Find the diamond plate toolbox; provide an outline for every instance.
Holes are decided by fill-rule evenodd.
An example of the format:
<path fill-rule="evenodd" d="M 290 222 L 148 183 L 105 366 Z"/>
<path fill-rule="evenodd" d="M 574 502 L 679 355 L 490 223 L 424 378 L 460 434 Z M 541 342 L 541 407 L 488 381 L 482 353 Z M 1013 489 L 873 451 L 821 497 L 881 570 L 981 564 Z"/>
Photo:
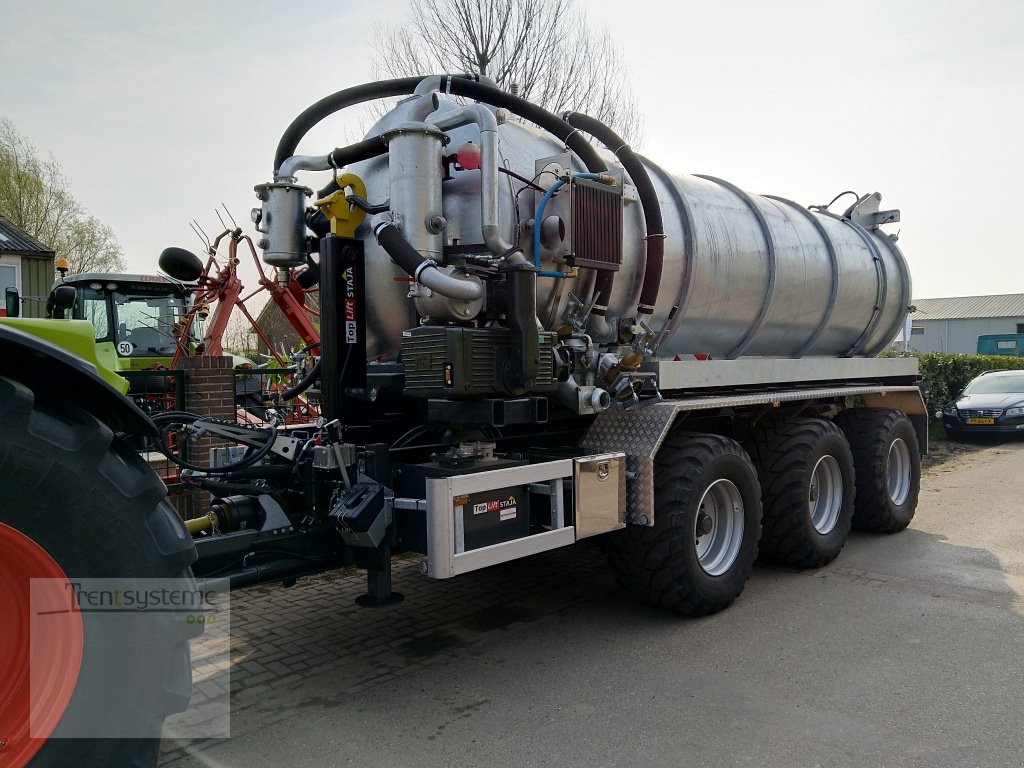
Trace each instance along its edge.
<path fill-rule="evenodd" d="M 626 454 L 627 487 L 626 510 L 627 522 L 639 525 L 652 526 L 654 522 L 654 459 L 675 418 L 680 404 L 669 401 L 656 403 L 642 408 L 625 411 L 607 411 L 597 416 L 584 438 L 582 443 L 584 450 L 591 454 L 620 451 Z"/>

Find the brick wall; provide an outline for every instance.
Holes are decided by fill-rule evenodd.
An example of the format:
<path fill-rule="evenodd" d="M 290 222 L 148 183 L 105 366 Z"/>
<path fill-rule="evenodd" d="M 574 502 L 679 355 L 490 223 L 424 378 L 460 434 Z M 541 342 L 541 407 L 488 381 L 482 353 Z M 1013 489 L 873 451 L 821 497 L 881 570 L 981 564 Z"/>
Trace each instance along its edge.
<path fill-rule="evenodd" d="M 234 388 L 234 376 L 231 357 L 225 356 L 213 357 L 200 356 L 185 358 L 181 364 L 186 380 L 184 410 L 197 414 L 231 421 L 235 421 Z M 222 440 L 204 438 L 190 445 L 189 462 L 203 466 L 209 466 L 210 450 L 215 447 L 221 447 L 231 444 Z M 178 509 L 189 517 L 200 517 L 208 514 L 211 497 L 206 491 L 196 491 L 189 503 Z"/>
<path fill-rule="evenodd" d="M 182 361 L 182 368 L 186 373 L 186 410 L 202 415 L 234 421 L 235 417 L 234 396 L 234 377 L 231 357 L 226 356 L 212 357 L 199 356 L 186 358 Z"/>

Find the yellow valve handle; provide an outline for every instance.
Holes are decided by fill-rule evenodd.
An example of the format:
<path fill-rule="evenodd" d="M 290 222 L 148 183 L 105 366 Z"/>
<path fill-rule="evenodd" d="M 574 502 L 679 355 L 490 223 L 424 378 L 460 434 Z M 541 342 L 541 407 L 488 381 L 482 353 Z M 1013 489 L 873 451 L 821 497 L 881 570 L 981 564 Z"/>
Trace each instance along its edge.
<path fill-rule="evenodd" d="M 315 201 L 314 205 L 330 220 L 331 233 L 337 236 L 348 237 L 354 237 L 356 230 L 366 216 L 366 212 L 360 208 L 351 204 L 345 199 L 346 189 L 351 188 L 352 194 L 365 199 L 367 194 L 364 182 L 355 174 L 343 173 L 336 177 L 336 182 L 340 189 L 324 198 Z"/>

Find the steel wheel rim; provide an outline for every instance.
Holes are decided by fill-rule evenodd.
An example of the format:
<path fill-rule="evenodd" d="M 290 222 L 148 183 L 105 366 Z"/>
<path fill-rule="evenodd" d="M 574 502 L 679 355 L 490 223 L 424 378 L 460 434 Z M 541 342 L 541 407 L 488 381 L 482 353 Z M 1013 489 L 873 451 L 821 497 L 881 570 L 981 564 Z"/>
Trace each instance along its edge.
<path fill-rule="evenodd" d="M 832 455 L 825 455 L 820 458 L 813 468 L 808 489 L 808 503 L 812 525 L 819 534 L 826 535 L 834 529 L 839 519 L 843 503 L 843 488 L 842 473 L 838 462 Z"/>
<path fill-rule="evenodd" d="M 56 727 L 73 694 L 81 666 L 84 638 L 83 625 L 73 594 L 69 593 L 67 576 L 57 562 L 32 539 L 0 522 L 0 612 L 5 624 L 0 636 L 0 739 L 7 742 L 0 755 L 15 768 L 23 767 L 36 754 Z M 33 588 L 32 579 L 55 580 L 36 583 Z M 30 631 L 37 620 L 37 631 Z"/>
<path fill-rule="evenodd" d="M 704 492 L 699 502 L 693 530 L 698 564 L 709 576 L 719 576 L 727 572 L 735 563 L 741 548 L 744 530 L 744 508 L 742 496 L 738 488 L 732 481 L 723 478 L 715 481 Z M 710 530 L 701 536 L 699 529 L 705 517 L 709 519 Z"/>
<path fill-rule="evenodd" d="M 911 468 L 910 451 L 905 441 L 901 438 L 897 438 L 891 443 L 887 459 L 887 490 L 891 502 L 896 505 L 902 505 L 909 495 L 911 483 Z"/>

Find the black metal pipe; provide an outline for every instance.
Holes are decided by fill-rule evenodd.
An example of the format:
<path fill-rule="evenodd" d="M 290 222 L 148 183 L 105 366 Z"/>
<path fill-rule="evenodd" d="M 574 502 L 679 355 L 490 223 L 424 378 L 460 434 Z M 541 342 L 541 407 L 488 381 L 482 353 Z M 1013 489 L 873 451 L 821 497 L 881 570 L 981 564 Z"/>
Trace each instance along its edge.
<path fill-rule="evenodd" d="M 537 328 L 536 269 L 527 263 L 513 265 L 502 270 L 505 274 L 505 287 L 501 299 L 512 339 L 512 355 L 509 362 L 505 385 L 514 395 L 530 390 L 534 385 L 540 366 L 540 348 Z"/>
<path fill-rule="evenodd" d="M 599 120 L 578 112 L 565 112 L 563 117 L 567 123 L 594 136 L 613 152 L 619 160 L 635 185 L 644 212 L 646 231 L 646 260 L 642 285 L 637 311 L 641 314 L 653 314 L 660 287 L 664 258 L 665 232 L 660 203 L 646 168 L 624 139 Z"/>
<path fill-rule="evenodd" d="M 364 425 L 369 417 L 366 404 L 347 395 L 348 391 L 365 389 L 367 385 L 365 280 L 363 242 L 359 240 L 328 235 L 321 239 L 320 252 L 321 286 L 321 413 L 328 421 L 338 419 L 347 428 Z"/>
<path fill-rule="evenodd" d="M 198 577 L 197 582 L 203 585 L 222 583 L 224 578 L 229 579 L 230 589 L 236 589 L 270 581 L 286 581 L 337 568 L 345 564 L 344 561 L 323 561 L 295 556 L 274 560 L 267 563 L 253 566 L 241 566 L 236 570 L 225 569 L 222 573 L 209 574 L 206 578 Z"/>
<path fill-rule="evenodd" d="M 251 485 L 239 483 L 231 483 L 218 481 L 207 478 L 201 478 L 198 484 L 201 489 L 209 492 L 215 496 L 221 498 L 239 495 L 252 495 L 256 489 Z M 265 489 L 260 489 L 260 492 L 266 492 Z M 291 467 L 286 468 L 291 473 Z"/>

